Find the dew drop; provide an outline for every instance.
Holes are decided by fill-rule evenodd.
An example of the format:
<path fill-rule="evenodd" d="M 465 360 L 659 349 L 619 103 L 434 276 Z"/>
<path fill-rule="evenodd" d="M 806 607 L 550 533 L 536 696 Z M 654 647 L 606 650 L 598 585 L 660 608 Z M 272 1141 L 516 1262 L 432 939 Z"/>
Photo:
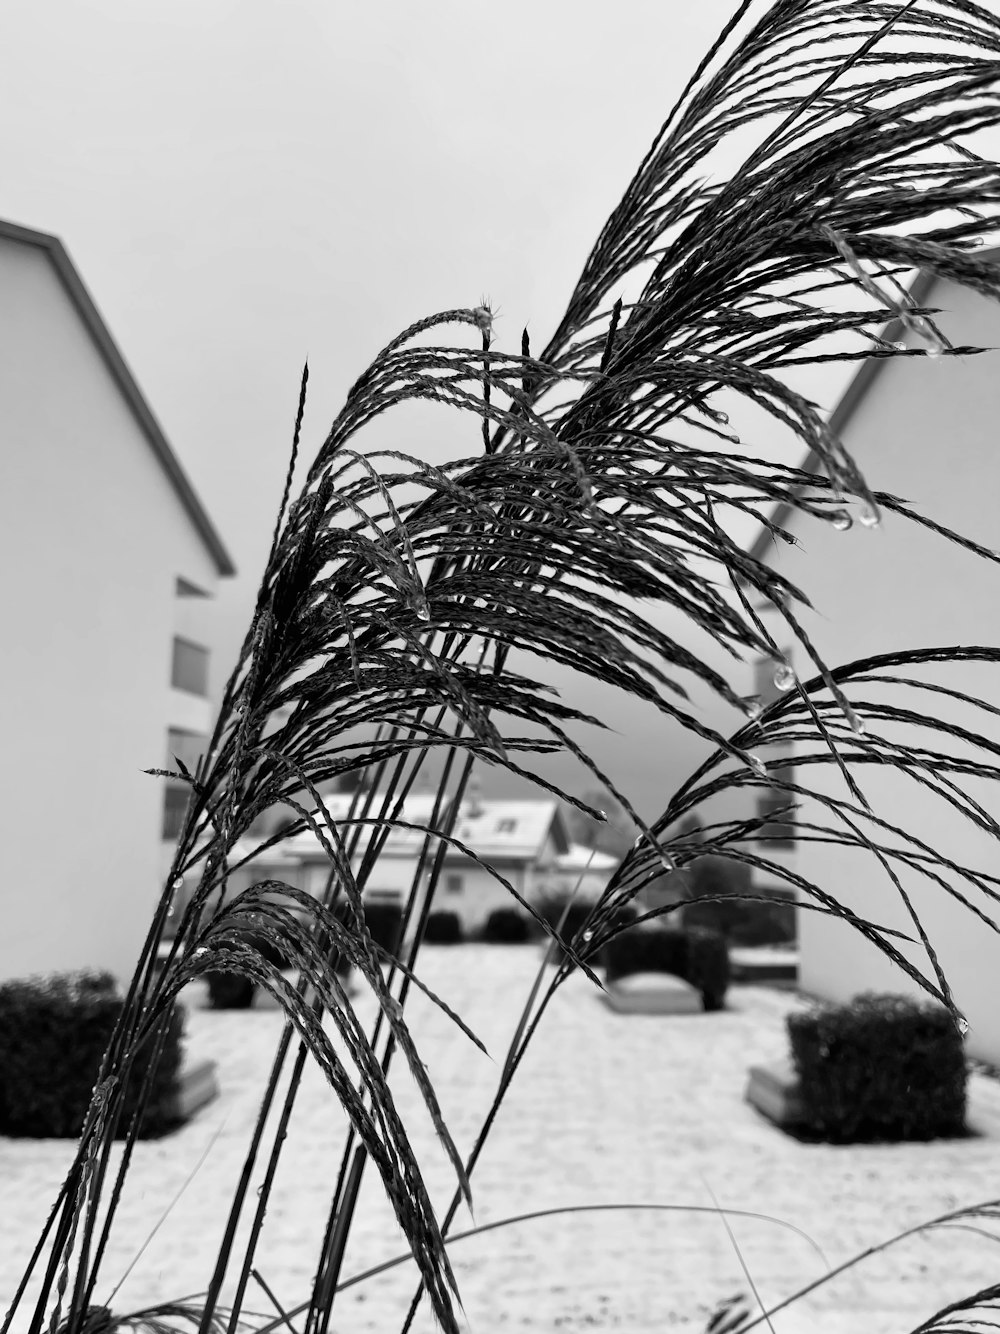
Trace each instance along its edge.
<path fill-rule="evenodd" d="M 851 516 L 847 510 L 838 510 L 833 512 L 831 519 L 832 526 L 838 531 L 848 531 L 853 525 L 853 521 Z"/>
<path fill-rule="evenodd" d="M 761 717 L 764 711 L 764 707 L 758 695 L 743 698 L 742 705 L 745 713 L 751 720 L 756 721 Z"/>
<path fill-rule="evenodd" d="M 939 358 L 942 354 L 942 349 L 938 344 L 933 344 L 925 349 L 925 355 L 930 358 Z"/>
<path fill-rule="evenodd" d="M 425 623 L 430 621 L 431 615 L 429 607 L 426 601 L 422 600 L 418 604 L 416 609 L 418 618 Z"/>
<path fill-rule="evenodd" d="M 723 425 L 728 425 L 730 420 L 728 414 L 724 412 L 718 412 L 716 415 L 716 420 Z"/>
<path fill-rule="evenodd" d="M 594 932 L 592 928 L 588 928 L 584 931 L 582 939 L 586 943 L 590 942 L 593 938 Z"/>
<path fill-rule="evenodd" d="M 608 819 L 607 813 L 603 810 L 598 809 L 596 812 L 597 816 L 602 822 L 606 822 Z"/>
<path fill-rule="evenodd" d="M 673 872 L 676 868 L 676 864 L 672 858 L 666 853 L 659 851 L 659 860 L 661 865 L 666 872 Z"/>
<path fill-rule="evenodd" d="M 866 735 L 866 730 L 864 724 L 858 714 L 849 705 L 844 712 L 848 722 L 855 734 L 862 736 Z"/>
<path fill-rule="evenodd" d="M 862 525 L 867 528 L 875 528 L 879 526 L 881 521 L 880 514 L 877 508 L 870 503 L 866 502 L 859 511 L 859 520 Z"/>
<path fill-rule="evenodd" d="M 957 1022 L 959 1030 L 963 1037 L 968 1033 L 970 1025 L 964 1016 L 959 1016 Z"/>
<path fill-rule="evenodd" d="M 984 239 L 981 237 L 973 237 L 968 239 L 967 244 L 971 248 L 978 248 L 984 245 Z"/>
<path fill-rule="evenodd" d="M 796 685 L 796 679 L 795 672 L 788 663 L 781 663 L 774 672 L 773 678 L 773 683 L 776 688 L 783 691 L 791 690 Z"/>
<path fill-rule="evenodd" d="M 893 349 L 899 352 L 903 352 L 907 350 L 907 344 L 903 341 L 897 341 L 892 344 Z"/>

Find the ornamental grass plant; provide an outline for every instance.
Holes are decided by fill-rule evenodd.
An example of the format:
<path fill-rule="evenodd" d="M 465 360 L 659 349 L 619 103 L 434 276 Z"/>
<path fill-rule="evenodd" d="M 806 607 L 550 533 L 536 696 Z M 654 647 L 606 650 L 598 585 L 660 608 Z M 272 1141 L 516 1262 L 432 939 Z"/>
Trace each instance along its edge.
<path fill-rule="evenodd" d="M 560 321 L 544 346 L 497 347 L 489 305 L 450 308 L 413 323 L 383 348 L 353 386 L 293 498 L 309 373 L 303 374 L 289 470 L 252 619 L 205 754 L 195 770 L 177 766 L 191 793 L 177 852 L 107 1051 L 75 1158 L 2 1329 L 80 1333 L 129 1328 L 327 1332 L 334 1324 L 344 1251 L 363 1173 L 377 1171 L 420 1274 L 403 1331 L 424 1300 L 450 1334 L 459 1328 L 448 1240 L 497 1110 L 552 996 L 577 969 L 600 985 L 592 965 L 645 885 L 705 854 L 728 857 L 798 891 L 801 909 L 846 919 L 963 1025 L 933 946 L 914 910 L 913 930 L 928 955 L 927 977 L 897 948 L 898 936 L 771 858 L 763 819 L 717 820 L 690 837 L 690 815 L 725 794 L 771 787 L 766 747 L 797 741 L 796 781 L 782 780 L 799 835 L 866 849 L 903 895 L 896 868 L 910 866 L 991 922 L 998 878 L 954 863 L 910 830 L 895 847 L 863 794 L 864 765 L 894 766 L 996 836 L 1000 827 L 962 792 L 963 778 L 997 779 L 996 714 L 984 700 L 975 733 L 926 715 L 911 666 L 1000 661 L 998 647 L 903 646 L 897 654 L 828 667 L 798 620 L 808 595 L 744 551 L 727 528 L 733 514 L 758 520 L 779 540 L 793 538 L 769 517 L 785 501 L 816 524 L 876 526 L 886 510 L 996 563 L 998 555 L 941 526 L 889 492 L 875 492 L 818 407 L 787 384 L 786 371 L 831 360 L 969 356 L 983 349 L 954 345 L 905 285 L 913 269 L 928 269 L 994 300 L 1000 296 L 1000 267 L 976 247 L 993 232 L 1000 193 L 1000 167 L 969 146 L 1000 121 L 1000 19 L 970 0 L 743 0 L 675 103 L 595 243 Z M 406 1004 L 447 849 L 477 860 L 456 835 L 456 818 L 475 765 L 527 778 L 599 820 L 600 812 L 535 774 L 536 759 L 568 751 L 633 819 L 637 842 L 568 945 L 496 869 L 485 867 L 550 937 L 555 969 L 540 973 L 500 1072 L 494 1103 L 470 1154 L 458 1151 L 407 1024 Z M 161 1052 L 179 991 L 210 972 L 238 973 L 275 994 L 286 1016 L 223 1236 L 198 1239 L 207 1257 L 204 1292 L 128 1318 L 110 1308 L 102 1263 L 140 1121 L 134 1112 L 113 1171 L 110 1148 L 123 1129 L 128 1072 Z M 257 1244 L 305 1063 L 317 1062 L 351 1124 L 324 1220 L 308 1238 L 316 1276 L 292 1309 L 267 1320 L 252 1316 L 267 1271 Z M 576 739 L 581 724 L 600 722 L 549 688 L 549 663 L 618 688 L 715 748 L 649 825 Z M 391 959 L 367 927 L 362 898 L 387 838 L 432 756 L 441 768 L 404 912 L 401 948 Z M 678 612 L 740 663 L 782 652 L 757 611 L 770 605 L 813 669 L 766 708 L 659 626 L 659 611 Z M 319 899 L 272 878 L 226 897 L 236 843 L 269 812 L 292 820 L 245 861 L 308 829 L 326 849 L 330 875 Z M 366 424 L 413 399 L 468 418 L 469 455 L 435 468 L 405 449 L 365 449 Z M 388 1086 L 390 1066 L 405 1060 L 455 1171 L 455 1198 L 439 1218 Z M 746 400 L 818 461 L 815 472 L 764 460 L 733 432 L 720 401 Z M 965 1328 L 1000 1294 L 996 1286 L 928 1319 L 920 1331 Z M 733 710 L 731 734 L 708 728 L 688 702 L 693 681 Z M 334 960 L 348 960 L 359 986 L 378 999 L 378 1020 L 363 1028 Z M 196 880 L 161 969 L 156 965 L 177 881 Z M 340 781 L 356 783 L 349 816 L 333 821 L 321 793 Z M 926 753 L 927 729 L 976 749 L 976 760 Z M 911 712 L 867 700 L 869 682 L 892 680 Z M 723 178 L 705 172 L 713 151 L 728 140 L 739 164 Z M 882 739 L 883 721 L 920 728 L 920 749 Z M 263 934 L 299 971 L 291 986 L 258 944 Z M 810 775 L 834 767 L 848 795 L 832 798 Z M 900 320 L 914 346 L 900 347 L 881 336 L 888 319 Z M 980 1221 L 1000 1209 L 997 1201 L 951 1215 Z M 459 1041 L 479 1043 L 460 1016 L 448 1011 Z M 806 797 L 827 823 L 807 822 L 797 808 Z M 28 1304 L 24 1291 L 36 1270 L 41 1292 Z"/>

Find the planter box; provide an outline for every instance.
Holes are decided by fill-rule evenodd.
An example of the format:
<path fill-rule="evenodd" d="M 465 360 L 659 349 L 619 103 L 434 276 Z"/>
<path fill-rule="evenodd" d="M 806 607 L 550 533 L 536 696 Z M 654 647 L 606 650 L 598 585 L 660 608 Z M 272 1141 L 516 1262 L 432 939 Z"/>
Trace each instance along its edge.
<path fill-rule="evenodd" d="M 218 1096 L 219 1088 L 216 1076 L 216 1063 L 210 1060 L 204 1060 L 183 1068 L 178 1077 L 171 1101 L 171 1113 L 178 1121 L 186 1121 L 204 1106 Z"/>
<path fill-rule="evenodd" d="M 747 1101 L 770 1120 L 783 1127 L 801 1125 L 805 1122 L 799 1092 L 798 1080 L 790 1059 L 786 1058 L 773 1063 L 751 1067 L 745 1095 Z"/>
<path fill-rule="evenodd" d="M 705 1012 L 700 993 L 682 979 L 666 973 L 637 973 L 627 975 L 607 984 L 607 990 L 600 998 L 613 1010 L 620 1013 L 645 1014 L 692 1014 Z"/>
<path fill-rule="evenodd" d="M 798 977 L 798 951 L 786 951 L 775 949 L 732 946 L 730 950 L 731 977 L 734 982 L 753 983 L 783 983 L 791 986 L 796 984 Z"/>

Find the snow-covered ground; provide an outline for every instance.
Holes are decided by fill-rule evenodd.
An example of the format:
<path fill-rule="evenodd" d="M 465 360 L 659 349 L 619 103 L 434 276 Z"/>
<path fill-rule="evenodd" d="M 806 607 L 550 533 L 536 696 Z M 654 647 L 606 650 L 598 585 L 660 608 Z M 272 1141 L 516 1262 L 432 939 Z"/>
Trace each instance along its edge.
<path fill-rule="evenodd" d="M 675 1016 L 619 1015 L 605 1007 L 587 979 L 576 975 L 556 996 L 524 1061 L 472 1180 L 478 1224 L 537 1209 L 615 1203 L 711 1207 L 710 1189 L 723 1207 L 771 1215 L 807 1233 L 826 1259 L 801 1235 L 764 1218 L 730 1217 L 730 1225 L 763 1300 L 774 1303 L 870 1245 L 955 1206 L 1000 1196 L 1000 1133 L 927 1144 L 838 1147 L 800 1143 L 782 1134 L 743 1101 L 748 1066 L 785 1054 L 784 1015 L 802 1002 L 793 993 L 735 986 L 726 1012 Z M 747 1282 L 719 1215 L 679 1210 L 575 1214 L 525 1223 L 454 1244 L 452 1254 L 469 1327 L 482 1334 L 502 1329 L 701 1330 L 715 1303 Z M 216 1060 L 222 1095 L 174 1137 L 139 1145 L 96 1294 L 104 1302 L 201 1158 L 205 1160 L 111 1303 L 117 1313 L 205 1289 L 282 1021 L 279 1011 L 214 1012 L 203 1008 L 200 984 L 189 989 L 188 1057 Z M 490 1051 L 485 1057 L 429 1002 L 412 992 L 407 1012 L 456 1142 L 467 1153 L 495 1089 L 507 1046 L 539 962 L 538 946 L 425 947 L 420 974 L 474 1029 Z M 997 1243 L 968 1231 L 941 1229 L 871 1258 L 773 1319 L 776 1334 L 905 1334 L 942 1305 L 998 1279 Z M 318 1230 L 338 1166 L 345 1120 L 318 1070 L 310 1069 L 301 1092 L 258 1254 L 257 1268 L 287 1310 L 303 1300 L 313 1269 Z M 0 1293 L 11 1296 L 73 1154 L 66 1142 L 0 1140 Z M 414 1290 L 414 1267 L 407 1263 L 343 1292 L 333 1323 L 340 1334 L 393 1334 Z M 347 1253 L 344 1275 L 353 1274 L 405 1250 L 375 1173 L 367 1173 Z M 444 1212 L 454 1178 L 404 1067 L 397 1067 L 393 1087 L 437 1206 Z M 970 1083 L 974 1103 L 1000 1111 L 1000 1085 L 977 1074 Z M 256 1283 L 246 1305 L 271 1315 L 274 1310 Z M 362 1017 L 374 1011 L 371 997 L 355 998 Z M 426 1309 L 414 1328 L 434 1328 Z M 470 1225 L 463 1209 L 454 1230 Z"/>

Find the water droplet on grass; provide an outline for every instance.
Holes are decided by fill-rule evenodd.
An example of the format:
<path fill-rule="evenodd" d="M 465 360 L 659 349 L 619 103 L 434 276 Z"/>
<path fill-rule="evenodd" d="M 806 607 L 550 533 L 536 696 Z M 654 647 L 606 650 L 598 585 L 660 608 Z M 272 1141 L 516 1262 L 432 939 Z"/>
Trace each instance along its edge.
<path fill-rule="evenodd" d="M 757 721 L 762 715 L 764 711 L 764 707 L 759 696 L 751 696 L 743 699 L 742 703 L 743 709 L 747 716 L 753 721 Z"/>
<path fill-rule="evenodd" d="M 959 1030 L 963 1037 L 968 1033 L 970 1025 L 964 1016 L 959 1016 L 957 1022 Z"/>
<path fill-rule="evenodd" d="M 751 769 L 760 777 L 767 777 L 767 772 L 766 766 L 759 756 L 753 753 L 747 753 L 746 758 Z"/>
<path fill-rule="evenodd" d="M 836 510 L 831 516 L 831 522 L 833 527 L 839 531 L 848 531 L 853 525 L 853 520 L 850 514 L 845 510 Z"/>
<path fill-rule="evenodd" d="M 881 518 L 878 508 L 870 503 L 866 502 L 859 512 L 859 520 L 863 527 L 874 528 L 880 526 Z"/>
<path fill-rule="evenodd" d="M 937 358 L 941 356 L 943 350 L 939 345 L 935 344 L 925 348 L 925 355 L 930 358 Z"/>
<path fill-rule="evenodd" d="M 774 672 L 773 679 L 773 683 L 777 689 L 784 691 L 792 690 L 796 683 L 796 679 L 795 672 L 788 663 L 781 663 Z"/>

